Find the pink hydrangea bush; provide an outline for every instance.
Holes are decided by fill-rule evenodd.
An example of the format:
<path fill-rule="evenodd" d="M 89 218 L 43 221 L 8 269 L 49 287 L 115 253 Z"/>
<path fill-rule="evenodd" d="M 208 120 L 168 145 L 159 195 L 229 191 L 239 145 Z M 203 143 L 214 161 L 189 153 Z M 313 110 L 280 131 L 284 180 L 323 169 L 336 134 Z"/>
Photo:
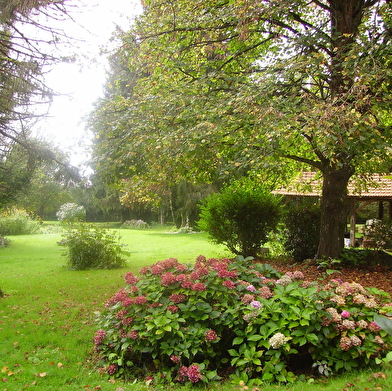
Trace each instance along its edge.
<path fill-rule="evenodd" d="M 324 375 L 326 365 L 329 372 L 337 373 L 372 365 L 392 347 L 392 338 L 373 321 L 374 316 L 384 312 L 389 299 L 385 292 L 377 291 L 372 293 L 359 284 L 333 280 L 326 285 L 305 281 L 302 272 L 280 274 L 268 265 L 237 259 L 207 259 L 200 255 L 193 266 L 185 265 L 171 258 L 141 269 L 138 277 L 128 272 L 125 277 L 126 286 L 109 298 L 98 318 L 99 326 L 94 338 L 94 348 L 101 358 L 109 375 L 126 379 L 141 377 L 169 382 L 190 383 L 208 382 L 230 376 L 235 382 L 256 383 L 262 381 L 292 382 L 313 368 L 317 376 L 317 363 L 322 362 Z M 306 367 L 297 366 L 306 361 Z"/>

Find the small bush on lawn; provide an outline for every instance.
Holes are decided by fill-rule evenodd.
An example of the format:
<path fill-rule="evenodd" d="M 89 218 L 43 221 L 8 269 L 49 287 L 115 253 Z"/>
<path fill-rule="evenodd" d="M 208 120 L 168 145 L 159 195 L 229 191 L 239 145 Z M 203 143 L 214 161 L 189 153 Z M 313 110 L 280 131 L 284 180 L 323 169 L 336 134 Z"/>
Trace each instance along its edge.
<path fill-rule="evenodd" d="M 327 375 L 372 365 L 391 348 L 392 338 L 373 322 L 374 315 L 392 310 L 391 303 L 387 308 L 388 294 L 380 291 L 369 292 L 359 284 L 333 280 L 327 285 L 304 281 L 301 271 L 281 275 L 268 265 L 241 260 L 207 259 L 200 255 L 193 267 L 182 264 L 175 259 L 168 259 L 142 269 L 138 278 L 130 272 L 125 275 L 126 286 L 109 299 L 98 318 L 99 328 L 95 335 L 95 350 L 103 361 L 102 369 L 110 375 L 125 379 L 144 378 L 153 381 L 188 383 L 209 382 L 229 375 L 234 383 L 289 382 L 303 378 L 313 370 L 318 374 Z"/>
<path fill-rule="evenodd" d="M 76 228 L 69 231 L 63 235 L 64 238 L 62 242 L 67 248 L 67 252 L 64 254 L 68 260 L 68 266 L 74 270 L 97 269 L 111 269 L 123 267 L 126 262 L 124 256 L 129 254 L 119 242 L 119 237 L 114 233 L 102 227 L 81 223 Z"/>
<path fill-rule="evenodd" d="M 301 262 L 310 258 L 314 258 L 317 252 L 320 227 L 320 219 L 321 213 L 319 204 L 310 199 L 303 199 L 299 200 L 294 200 L 288 204 L 285 212 L 284 221 L 285 229 L 283 230 L 284 244 L 285 250 L 292 255 L 296 262 Z"/>
<path fill-rule="evenodd" d="M 1 212 L 0 217 L 0 236 L 13 235 L 24 235 L 39 233 L 41 221 L 31 216 L 29 213 L 22 209 L 15 208 L 11 208 Z"/>
<path fill-rule="evenodd" d="M 128 220 L 123 223 L 120 228 L 125 229 L 137 229 L 139 230 L 148 229 L 151 227 L 145 221 L 141 220 L 131 219 L 132 220 Z"/>
<path fill-rule="evenodd" d="M 281 198 L 271 194 L 270 190 L 257 183 L 255 183 L 250 180 L 243 180 L 234 183 L 221 191 L 223 192 L 213 194 L 206 198 L 201 208 L 200 219 L 198 223 L 198 228 L 207 232 L 213 241 L 219 244 L 224 244 L 232 253 L 244 256 L 255 256 L 259 255 L 260 249 L 263 244 L 267 242 L 269 233 L 275 229 L 279 221 L 281 213 Z"/>

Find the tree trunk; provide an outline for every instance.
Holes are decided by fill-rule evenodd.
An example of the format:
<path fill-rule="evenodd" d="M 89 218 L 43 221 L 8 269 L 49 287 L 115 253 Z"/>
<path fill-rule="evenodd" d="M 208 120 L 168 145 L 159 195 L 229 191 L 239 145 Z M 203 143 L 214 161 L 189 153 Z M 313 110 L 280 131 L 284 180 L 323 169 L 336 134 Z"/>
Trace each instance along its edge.
<path fill-rule="evenodd" d="M 344 244 L 344 238 L 349 210 L 349 205 L 347 191 L 348 181 L 355 171 L 348 166 L 338 170 L 328 169 L 323 171 L 323 186 L 322 191 L 321 214 L 320 237 L 319 245 L 317 255 L 317 259 L 328 258 L 336 259 L 340 257 Z"/>

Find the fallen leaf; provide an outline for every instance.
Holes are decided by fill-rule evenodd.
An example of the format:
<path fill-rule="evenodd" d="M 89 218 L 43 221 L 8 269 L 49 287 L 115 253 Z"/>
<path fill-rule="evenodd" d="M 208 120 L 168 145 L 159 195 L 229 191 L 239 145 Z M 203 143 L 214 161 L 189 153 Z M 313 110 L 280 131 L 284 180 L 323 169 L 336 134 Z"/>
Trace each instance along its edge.
<path fill-rule="evenodd" d="M 1 371 L 1 373 L 7 373 L 9 370 L 10 369 L 6 366 L 4 366 Z"/>
<path fill-rule="evenodd" d="M 41 378 L 46 377 L 47 373 L 45 372 L 41 372 L 39 375 Z"/>
<path fill-rule="evenodd" d="M 62 368 L 63 366 L 63 365 L 60 361 L 57 365 L 58 368 Z"/>
<path fill-rule="evenodd" d="M 377 372 L 379 373 L 374 373 L 373 376 L 375 378 L 380 378 L 385 379 L 387 378 L 386 374 L 382 372 Z"/>

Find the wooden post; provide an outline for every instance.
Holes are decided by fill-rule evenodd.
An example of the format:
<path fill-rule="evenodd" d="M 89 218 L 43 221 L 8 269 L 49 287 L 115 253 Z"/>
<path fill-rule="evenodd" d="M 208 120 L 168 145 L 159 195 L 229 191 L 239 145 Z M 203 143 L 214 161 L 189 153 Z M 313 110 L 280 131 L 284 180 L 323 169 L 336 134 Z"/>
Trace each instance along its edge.
<path fill-rule="evenodd" d="M 355 243 L 356 223 L 356 200 L 353 196 L 353 198 L 351 198 L 350 212 L 350 247 L 355 247 Z"/>
<path fill-rule="evenodd" d="M 384 214 L 384 210 L 383 201 L 381 201 L 383 200 L 379 201 L 379 205 L 378 216 L 379 220 L 383 220 Z"/>

